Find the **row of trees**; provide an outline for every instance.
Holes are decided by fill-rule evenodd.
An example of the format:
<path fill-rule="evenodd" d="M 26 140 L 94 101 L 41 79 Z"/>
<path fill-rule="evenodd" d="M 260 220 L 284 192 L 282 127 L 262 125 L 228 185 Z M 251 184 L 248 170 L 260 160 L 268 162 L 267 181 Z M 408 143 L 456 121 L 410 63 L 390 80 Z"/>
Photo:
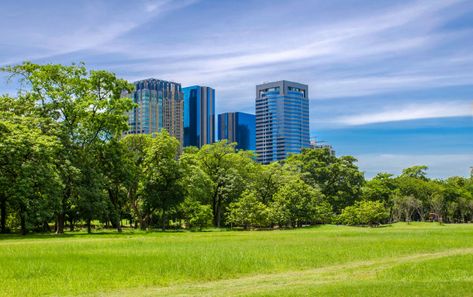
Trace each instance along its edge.
<path fill-rule="evenodd" d="M 198 148 L 192 147 L 181 149 L 179 142 L 165 131 L 154 135 L 122 135 L 127 128 L 126 112 L 134 106 L 131 100 L 120 96 L 124 90 L 131 90 L 132 86 L 127 82 L 106 71 L 87 71 L 83 65 L 39 65 L 26 63 L 17 66 L 2 68 L 22 85 L 16 97 L 0 96 L 0 232 L 19 230 L 24 234 L 30 231 L 50 231 L 54 224 L 54 232 L 63 233 L 67 225 L 72 231 L 77 225 L 86 226 L 89 232 L 97 221 L 121 231 L 123 219 L 128 219 L 136 228 L 173 227 L 237 226 L 248 228 L 296 227 L 313 224 L 334 223 L 354 225 L 374 225 L 393 221 L 434 220 L 449 222 L 468 222 L 473 220 L 473 179 L 458 177 L 441 180 L 427 179 L 425 166 L 417 166 L 406 169 L 397 177 L 382 173 L 367 182 L 356 165 L 356 159 L 349 156 L 336 157 L 327 149 L 306 149 L 300 154 L 290 156 L 286 161 L 264 165 L 256 163 L 253 152 L 235 150 L 235 144 L 223 141 Z"/>

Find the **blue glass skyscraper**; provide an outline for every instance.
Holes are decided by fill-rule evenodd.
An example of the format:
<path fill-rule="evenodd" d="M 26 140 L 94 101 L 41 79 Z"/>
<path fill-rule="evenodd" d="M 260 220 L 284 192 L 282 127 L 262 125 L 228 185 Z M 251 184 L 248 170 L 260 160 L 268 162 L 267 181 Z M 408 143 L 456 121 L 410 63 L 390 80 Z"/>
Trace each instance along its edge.
<path fill-rule="evenodd" d="M 236 142 L 237 144 L 236 148 L 238 149 L 251 150 L 255 151 L 256 147 L 255 119 L 255 115 L 246 113 L 238 112 L 231 112 L 227 113 L 219 114 L 218 119 L 219 136 L 219 140 L 227 139 L 230 142 Z"/>
<path fill-rule="evenodd" d="M 190 87 L 183 88 L 184 98 L 184 147 L 189 146 L 194 146 L 198 147 L 215 142 L 215 91 L 213 88 L 202 86 L 192 86 Z"/>
<path fill-rule="evenodd" d="M 287 81 L 277 81 L 256 86 L 256 146 L 257 160 L 262 163 L 266 164 L 271 162 L 285 159 L 291 153 L 300 153 L 302 148 L 309 147 L 310 143 L 308 86 L 303 84 Z"/>
<path fill-rule="evenodd" d="M 123 95 L 130 97 L 138 106 L 134 108 L 128 114 L 129 130 L 124 134 L 152 134 L 165 129 L 182 143 L 183 129 L 182 123 L 183 119 L 183 115 L 182 111 L 183 105 L 183 96 L 180 83 L 178 83 L 150 78 L 135 82 L 135 89 L 132 93 Z"/>

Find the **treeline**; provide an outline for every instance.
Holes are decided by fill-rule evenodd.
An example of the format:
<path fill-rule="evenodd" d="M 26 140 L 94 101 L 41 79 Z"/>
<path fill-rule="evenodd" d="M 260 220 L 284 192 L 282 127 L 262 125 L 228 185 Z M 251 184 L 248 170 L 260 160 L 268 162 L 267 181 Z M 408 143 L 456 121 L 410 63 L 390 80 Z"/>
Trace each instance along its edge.
<path fill-rule="evenodd" d="M 293 155 L 283 162 L 264 165 L 256 163 L 253 152 L 235 150 L 235 145 L 224 141 L 198 148 L 192 147 L 181 149 L 179 142 L 165 131 L 153 136 L 135 135 L 122 136 L 127 127 L 126 112 L 134 106 L 131 100 L 121 96 L 122 92 L 134 88 L 129 83 L 106 71 L 89 71 L 82 65 L 38 65 L 26 63 L 16 66 L 2 68 L 21 85 L 17 96 L 0 96 L 0 231 L 4 233 L 18 230 L 25 235 L 28 231 L 64 233 L 66 227 L 72 230 L 83 225 L 91 232 L 95 221 L 121 231 L 123 220 L 127 220 L 136 228 L 201 228 L 205 227 L 280 228 L 329 223 L 356 225 L 375 225 L 397 221 L 432 220 L 443 222 L 469 222 L 473 220 L 473 178 L 454 177 L 444 180 L 427 179 L 425 165 L 406 168 L 400 176 L 381 173 L 367 182 L 356 165 L 356 159 L 349 156 L 336 157 L 327 149 L 305 149 L 301 154 Z"/>

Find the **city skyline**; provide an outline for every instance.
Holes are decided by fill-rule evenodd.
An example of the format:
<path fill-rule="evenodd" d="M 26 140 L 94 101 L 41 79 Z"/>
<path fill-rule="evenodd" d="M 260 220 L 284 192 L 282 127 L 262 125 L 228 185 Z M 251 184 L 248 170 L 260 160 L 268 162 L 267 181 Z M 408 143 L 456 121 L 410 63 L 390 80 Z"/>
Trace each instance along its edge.
<path fill-rule="evenodd" d="M 89 68 L 110 70 L 130 81 L 151 77 L 180 82 L 184 85 L 210 85 L 217 91 L 216 114 L 233 111 L 254 112 L 254 86 L 267 81 L 287 80 L 304 82 L 311 87 L 310 109 L 311 135 L 332 144 L 338 155 L 353 155 L 359 159 L 359 165 L 368 178 L 380 170 L 398 174 L 401 168 L 422 164 L 429 165 L 429 176 L 468 175 L 473 162 L 473 58 L 472 54 L 473 3 L 466 1 L 330 1 L 277 2 L 261 0 L 232 2 L 210 1 L 138 1 L 134 2 L 78 1 L 66 4 L 60 1 L 40 3 L 33 1 L 2 1 L 2 41 L 0 45 L 0 65 L 16 64 L 28 59 L 37 63 L 69 63 L 84 61 Z M 12 93 L 17 86 L 5 83 L 5 76 L 1 76 L 0 93 Z"/>

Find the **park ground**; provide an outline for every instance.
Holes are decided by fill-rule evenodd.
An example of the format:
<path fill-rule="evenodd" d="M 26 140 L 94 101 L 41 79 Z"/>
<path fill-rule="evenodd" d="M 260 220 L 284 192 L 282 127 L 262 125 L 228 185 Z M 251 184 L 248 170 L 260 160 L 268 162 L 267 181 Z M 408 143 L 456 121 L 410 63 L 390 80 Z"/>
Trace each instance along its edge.
<path fill-rule="evenodd" d="M 0 235 L 0 296 L 259 296 L 473 296 L 473 225 L 439 225 L 435 223 L 413 223 L 409 225 L 401 223 L 377 228 L 334 226 L 329 225 L 293 230 L 261 231 L 159 232 L 147 233 L 127 230 L 123 234 L 102 232 L 89 235 L 81 232 L 67 233 L 61 236 L 49 235 Z"/>

